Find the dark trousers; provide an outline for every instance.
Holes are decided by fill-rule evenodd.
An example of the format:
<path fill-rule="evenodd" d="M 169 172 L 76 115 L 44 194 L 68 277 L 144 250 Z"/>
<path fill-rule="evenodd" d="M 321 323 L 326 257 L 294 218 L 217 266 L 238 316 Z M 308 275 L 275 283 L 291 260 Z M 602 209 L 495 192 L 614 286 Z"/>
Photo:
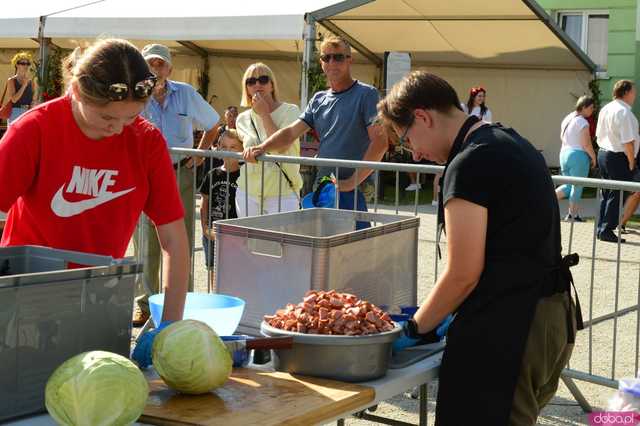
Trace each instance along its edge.
<path fill-rule="evenodd" d="M 598 164 L 603 179 L 613 180 L 628 181 L 632 181 L 632 173 L 629 169 L 629 164 L 625 153 L 613 152 L 601 149 L 598 153 Z M 598 233 L 606 231 L 611 231 L 618 226 L 620 214 L 620 190 L 614 190 L 602 189 L 602 198 L 600 206 L 600 215 L 598 225 Z"/>
<path fill-rule="evenodd" d="M 344 192 L 340 192 L 339 205 L 339 209 L 346 210 L 354 210 L 355 206 L 357 211 L 368 212 L 366 201 L 363 193 L 359 190 L 357 194 L 357 207 L 356 204 L 356 200 L 355 191 Z M 356 230 L 359 230 L 368 228 L 371 226 L 369 222 L 362 221 L 358 221 L 356 225 Z"/>

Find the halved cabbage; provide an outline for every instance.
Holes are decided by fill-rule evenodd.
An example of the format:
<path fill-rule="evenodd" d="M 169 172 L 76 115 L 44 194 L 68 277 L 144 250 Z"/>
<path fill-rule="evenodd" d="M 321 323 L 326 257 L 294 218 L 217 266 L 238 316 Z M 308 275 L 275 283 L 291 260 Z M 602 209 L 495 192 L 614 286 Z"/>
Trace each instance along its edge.
<path fill-rule="evenodd" d="M 118 354 L 102 351 L 91 351 L 74 356 L 59 366 L 50 377 L 45 388 L 45 404 L 49 413 L 59 425 L 88 426 L 129 425 L 135 422 L 143 412 L 149 393 L 149 388 L 145 377 L 135 364 L 128 359 Z"/>
<path fill-rule="evenodd" d="M 154 339 L 152 355 L 153 365 L 160 376 L 168 386 L 180 392 L 188 394 L 202 394 L 221 386 L 226 382 L 232 371 L 232 359 L 225 345 L 212 328 L 204 323 L 196 320 L 183 320 L 174 323 L 163 329 Z"/>

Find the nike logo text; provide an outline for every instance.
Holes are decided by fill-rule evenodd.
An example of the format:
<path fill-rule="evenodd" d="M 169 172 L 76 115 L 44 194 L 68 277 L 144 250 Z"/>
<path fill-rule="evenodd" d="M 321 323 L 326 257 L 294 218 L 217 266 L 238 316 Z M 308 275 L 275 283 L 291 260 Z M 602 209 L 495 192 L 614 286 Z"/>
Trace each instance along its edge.
<path fill-rule="evenodd" d="M 111 192 L 107 189 L 115 184 L 113 177 L 117 176 L 118 171 L 114 170 L 85 169 L 78 166 L 74 166 L 71 180 L 67 187 L 66 193 L 73 193 L 93 196 L 93 198 L 72 202 L 66 200 L 63 195 L 64 189 L 64 184 L 60 187 L 51 200 L 51 209 L 58 217 L 69 217 L 74 216 L 124 195 L 134 190 L 136 187 L 125 190 L 116 192 Z"/>

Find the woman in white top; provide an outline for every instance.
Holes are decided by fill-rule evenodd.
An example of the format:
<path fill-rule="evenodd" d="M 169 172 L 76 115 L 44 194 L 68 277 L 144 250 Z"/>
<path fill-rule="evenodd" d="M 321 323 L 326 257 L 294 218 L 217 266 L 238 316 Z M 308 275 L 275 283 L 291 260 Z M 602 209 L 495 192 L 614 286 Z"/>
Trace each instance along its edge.
<path fill-rule="evenodd" d="M 601 174 L 604 179 L 627 181 L 633 180 L 639 146 L 638 121 L 632 111 L 636 96 L 636 86 L 631 80 L 621 80 L 615 83 L 613 90 L 613 100 L 603 107 L 599 114 L 596 134 L 599 147 L 598 158 L 598 163 Z M 603 189 L 598 227 L 598 237 L 601 241 L 618 242 L 618 238 L 613 231 L 618 226 L 619 218 L 619 201 L 620 191 Z"/>
<path fill-rule="evenodd" d="M 470 115 L 474 115 L 483 120 L 488 122 L 492 122 L 492 114 L 489 108 L 485 105 L 486 95 L 486 90 L 482 87 L 473 87 L 470 91 L 468 100 L 466 104 L 461 104 L 463 111 Z"/>
<path fill-rule="evenodd" d="M 577 101 L 575 110 L 566 116 L 561 123 L 560 137 L 562 142 L 560 153 L 560 161 L 562 176 L 588 177 L 590 167 L 596 167 L 596 157 L 593 147 L 587 119 L 594 113 L 594 99 L 588 96 L 582 96 Z M 578 203 L 582 194 L 583 186 L 565 184 L 555 189 L 558 200 L 569 198 L 568 214 L 565 216 L 565 220 L 573 220 L 579 222 L 585 222 L 578 214 L 579 207 Z"/>
<path fill-rule="evenodd" d="M 277 93 L 277 82 L 271 69 L 263 63 L 254 63 L 246 69 L 242 82 L 243 86 L 241 106 L 251 107 L 236 117 L 236 129 L 241 134 L 245 148 L 258 145 L 280 129 L 287 126 L 299 118 L 300 111 L 297 105 L 278 101 Z M 241 167 L 236 196 L 236 208 L 238 217 L 275 213 L 295 210 L 299 208 L 299 194 L 302 187 L 302 181 L 298 164 L 264 162 L 264 182 L 262 177 L 263 164 L 246 163 Z M 299 140 L 282 151 L 271 153 L 289 156 L 300 156 Z"/>

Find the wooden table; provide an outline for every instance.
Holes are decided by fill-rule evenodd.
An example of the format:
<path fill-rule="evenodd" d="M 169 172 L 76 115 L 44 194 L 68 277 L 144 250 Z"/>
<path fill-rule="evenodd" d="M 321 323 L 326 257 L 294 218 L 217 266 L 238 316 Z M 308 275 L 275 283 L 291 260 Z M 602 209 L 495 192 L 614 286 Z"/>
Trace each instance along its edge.
<path fill-rule="evenodd" d="M 161 379 L 156 377 L 150 379 L 150 393 L 147 406 L 139 421 L 143 423 L 157 425 L 248 425 L 252 424 L 269 425 L 309 425 L 319 423 L 331 418 L 337 413 L 349 412 L 374 401 L 375 390 L 371 387 L 317 378 L 291 376 L 287 373 L 245 369 L 234 369 L 232 376 L 224 386 L 208 394 L 195 396 L 191 395 L 182 395 L 168 388 Z"/>
<path fill-rule="evenodd" d="M 343 419 L 417 386 L 421 386 L 420 425 L 426 425 L 426 384 L 437 378 L 442 354 L 439 353 L 405 368 L 388 371 L 387 375 L 380 379 L 359 384 L 353 384 L 306 377 L 294 377 L 288 374 L 256 369 L 236 369 L 229 381 L 221 388 L 204 396 L 182 396 L 168 389 L 151 369 L 147 373 L 151 390 L 145 412 L 136 425 L 204 425 L 243 426 L 251 424 L 270 425 L 280 424 L 291 425 L 308 425 L 336 421 L 340 424 Z M 22 419 L 8 424 L 12 426 L 56 426 L 50 416 L 45 414 Z M 366 413 L 365 418 L 382 423 L 384 419 Z"/>

